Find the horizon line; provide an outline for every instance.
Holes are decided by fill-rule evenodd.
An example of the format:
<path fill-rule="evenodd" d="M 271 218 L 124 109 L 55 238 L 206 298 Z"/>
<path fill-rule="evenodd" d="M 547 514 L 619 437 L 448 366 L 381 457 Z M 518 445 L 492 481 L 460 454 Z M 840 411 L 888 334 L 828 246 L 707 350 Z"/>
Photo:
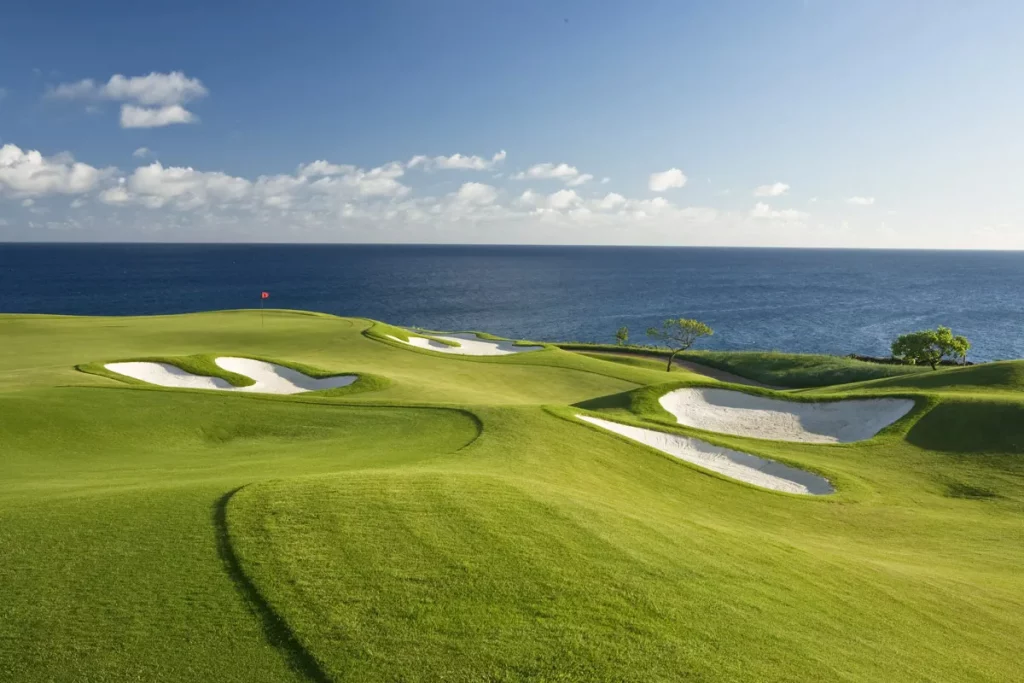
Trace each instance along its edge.
<path fill-rule="evenodd" d="M 98 246 L 274 246 L 321 246 L 376 247 L 476 247 L 531 248 L 662 249 L 715 249 L 760 250 L 823 251 L 862 251 L 947 252 L 1011 253 L 1024 252 L 1024 248 L 1012 248 L 1002 249 L 959 247 L 862 247 L 840 246 L 798 246 L 724 245 L 670 245 L 648 244 L 606 244 L 468 243 L 388 242 L 239 242 L 135 241 L 39 241 L 16 240 L 12 241 L 0 241 L 0 246 L 16 245 L 47 246 L 91 245 Z"/>

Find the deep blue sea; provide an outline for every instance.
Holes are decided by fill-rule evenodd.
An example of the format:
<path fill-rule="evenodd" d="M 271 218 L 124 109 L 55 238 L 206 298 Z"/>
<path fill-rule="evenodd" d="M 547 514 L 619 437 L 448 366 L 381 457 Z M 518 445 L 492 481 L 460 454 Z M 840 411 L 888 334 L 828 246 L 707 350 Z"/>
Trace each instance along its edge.
<path fill-rule="evenodd" d="M 693 317 L 711 324 L 716 334 L 702 348 L 779 350 L 884 355 L 892 338 L 899 333 L 945 323 L 973 341 L 972 360 L 1024 358 L 1024 252 L 977 252 L 595 247 L 312 245 L 176 245 L 0 244 L 0 311 L 92 315 L 131 315 L 258 307 L 260 291 L 270 291 L 269 306 L 375 318 L 397 324 L 450 330 L 475 329 L 518 338 L 612 342 L 615 329 L 626 324 L 637 341 L 648 327 L 667 317 Z"/>

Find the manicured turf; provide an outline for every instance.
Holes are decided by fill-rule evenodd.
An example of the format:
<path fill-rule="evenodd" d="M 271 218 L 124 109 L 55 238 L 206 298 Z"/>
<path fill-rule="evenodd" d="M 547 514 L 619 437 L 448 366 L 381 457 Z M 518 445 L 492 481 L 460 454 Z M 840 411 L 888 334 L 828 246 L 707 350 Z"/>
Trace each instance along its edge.
<path fill-rule="evenodd" d="M 695 435 L 662 419 L 651 400 L 680 383 L 717 384 L 704 377 L 554 349 L 498 358 L 447 356 L 373 338 L 370 321 L 270 310 L 263 329 L 256 311 L 147 318 L 0 317 L 0 681 L 515 681 L 519 680 L 1020 681 L 1019 650 L 1024 638 L 1024 362 L 943 370 L 799 392 L 801 400 L 887 395 L 912 396 L 919 408 L 872 441 L 843 445 L 794 444 L 703 434 L 708 440 L 823 473 L 838 491 L 818 499 L 768 492 L 696 468 L 577 421 L 579 412 Z M 215 355 L 268 358 L 326 373 L 358 373 L 375 380 L 363 392 L 279 397 L 154 388 L 75 370 L 77 365 L 138 358 L 190 358 L 197 372 Z M 831 375 L 804 358 L 789 386 Z M 750 376 L 740 360 L 723 369 Z"/>

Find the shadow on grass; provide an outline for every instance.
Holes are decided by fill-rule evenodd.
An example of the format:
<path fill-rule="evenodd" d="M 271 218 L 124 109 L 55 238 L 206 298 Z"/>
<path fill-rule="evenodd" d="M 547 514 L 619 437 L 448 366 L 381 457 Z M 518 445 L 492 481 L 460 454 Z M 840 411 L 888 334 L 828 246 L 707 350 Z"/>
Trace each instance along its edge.
<path fill-rule="evenodd" d="M 922 417 L 909 431 L 906 438 L 913 445 L 929 450 L 973 455 L 990 453 L 1007 454 L 1024 454 L 1024 402 L 964 401 L 946 400 Z"/>
<path fill-rule="evenodd" d="M 990 489 L 975 486 L 957 482 L 946 485 L 946 497 L 979 500 L 997 498 L 1001 497 L 997 493 Z"/>
<path fill-rule="evenodd" d="M 225 569 L 250 611 L 260 620 L 265 637 L 270 644 L 282 653 L 291 669 L 308 680 L 317 683 L 331 683 L 331 680 L 316 660 L 301 644 L 283 619 L 277 615 L 245 573 L 231 545 L 227 522 L 227 506 L 233 496 L 244 487 L 239 487 L 227 493 L 217 500 L 213 507 L 213 520 L 216 536 L 218 554 L 223 563 Z"/>
<path fill-rule="evenodd" d="M 634 390 L 589 399 L 573 404 L 574 407 L 583 409 L 596 411 L 612 409 L 624 409 L 629 410 L 632 405 L 632 396 Z"/>

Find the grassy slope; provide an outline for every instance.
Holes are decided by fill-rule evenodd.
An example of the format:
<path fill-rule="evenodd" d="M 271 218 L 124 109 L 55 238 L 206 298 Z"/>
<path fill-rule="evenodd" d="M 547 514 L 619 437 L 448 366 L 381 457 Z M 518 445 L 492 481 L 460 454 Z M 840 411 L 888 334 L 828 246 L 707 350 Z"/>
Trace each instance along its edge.
<path fill-rule="evenodd" d="M 880 364 L 861 361 L 844 357 L 820 354 L 749 351 L 687 351 L 676 356 L 681 360 L 687 360 L 736 374 L 769 385 L 793 388 L 809 388 L 920 374 L 930 371 L 927 367 Z M 599 353 L 601 349 L 621 352 L 625 348 L 612 345 L 580 344 L 562 345 L 566 348 Z M 668 355 L 664 349 L 637 347 L 631 347 L 639 353 Z"/>
<path fill-rule="evenodd" d="M 499 360 L 451 358 L 368 340 L 365 321 L 272 311 L 263 330 L 251 311 L 158 318 L 94 319 L 0 316 L 0 574 L 0 680 L 524 680 L 1017 680 L 1016 652 L 1024 631 L 1024 403 L 1007 388 L 987 394 L 978 382 L 886 388 L 896 393 L 919 392 L 935 409 L 868 443 L 836 446 L 759 442 L 731 437 L 722 442 L 828 473 L 840 492 L 822 501 L 771 493 L 714 476 L 571 420 L 572 409 L 539 407 L 576 403 L 625 415 L 622 396 L 667 377 L 657 370 L 549 350 Z M 139 388 L 70 369 L 98 359 L 203 354 L 264 355 L 340 372 L 365 372 L 390 379 L 388 387 L 342 398 L 272 398 Z M 396 402 L 459 404 L 466 410 L 397 407 Z"/>

